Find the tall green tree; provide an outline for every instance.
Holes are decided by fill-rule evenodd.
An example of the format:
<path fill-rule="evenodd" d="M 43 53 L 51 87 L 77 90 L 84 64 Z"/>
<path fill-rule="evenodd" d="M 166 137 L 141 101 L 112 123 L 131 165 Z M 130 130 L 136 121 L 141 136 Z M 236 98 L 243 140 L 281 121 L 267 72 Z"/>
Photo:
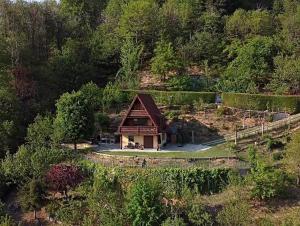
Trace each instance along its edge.
<path fill-rule="evenodd" d="M 235 42 L 231 47 L 233 48 L 229 52 L 229 56 L 233 56 L 235 58 L 229 64 L 225 72 L 225 75 L 222 79 L 220 84 L 222 91 L 239 92 L 244 92 L 257 93 L 260 89 L 264 87 L 271 76 L 271 73 L 273 69 L 273 62 L 272 58 L 276 53 L 276 47 L 272 38 L 266 37 L 262 37 L 258 36 L 247 40 L 246 44 L 238 44 L 237 46 Z"/>
<path fill-rule="evenodd" d="M 125 38 L 129 37 L 133 39 L 136 44 L 140 43 L 146 46 L 153 46 L 158 34 L 157 30 L 159 25 L 159 17 L 158 13 L 159 11 L 159 7 L 155 0 L 150 0 L 146 1 L 142 0 L 138 0 L 136 1 L 131 1 L 124 7 L 124 11 L 120 18 L 119 29 L 119 34 Z"/>
<path fill-rule="evenodd" d="M 122 66 L 120 70 L 118 72 L 117 76 L 116 76 L 120 83 L 122 87 L 122 88 L 137 89 L 139 85 L 140 80 L 138 76 L 138 70 L 140 65 L 142 50 L 143 52 L 143 47 L 140 45 L 135 45 L 133 41 L 129 37 L 124 43 L 121 49 L 121 54 L 120 58 Z"/>
<path fill-rule="evenodd" d="M 227 35 L 231 38 L 245 39 L 257 35 L 269 36 L 273 34 L 275 24 L 272 15 L 268 11 L 264 10 L 247 11 L 242 9 L 234 11 L 233 15 L 229 16 L 226 22 L 226 29 Z"/>
<path fill-rule="evenodd" d="M 41 147 L 45 147 L 50 148 L 53 144 L 53 135 L 54 131 L 53 124 L 53 118 L 50 116 L 44 116 L 38 115 L 35 119 L 33 123 L 28 126 L 27 131 L 26 141 L 33 147 L 36 148 Z"/>
<path fill-rule="evenodd" d="M 56 136 L 65 140 L 73 142 L 75 151 L 77 148 L 77 143 L 79 139 L 85 138 L 89 138 L 93 131 L 93 111 L 89 102 L 84 96 L 81 91 L 77 91 L 79 92 L 66 93 L 62 95 L 59 99 L 56 104 L 56 117 L 54 121 L 55 131 Z"/>
<path fill-rule="evenodd" d="M 300 91 L 300 58 L 294 57 L 287 57 L 279 56 L 275 58 L 274 57 L 275 69 L 275 70 L 272 76 L 270 84 L 268 86 L 274 93 L 281 94 L 298 94 Z"/>
<path fill-rule="evenodd" d="M 160 77 L 161 81 L 165 81 L 167 73 L 171 70 L 173 69 L 177 69 L 180 67 L 180 63 L 177 59 L 175 53 L 175 51 L 171 43 L 164 40 L 160 40 L 162 41 L 157 42 L 156 47 L 154 51 L 154 56 L 151 60 L 151 71 L 156 75 Z"/>

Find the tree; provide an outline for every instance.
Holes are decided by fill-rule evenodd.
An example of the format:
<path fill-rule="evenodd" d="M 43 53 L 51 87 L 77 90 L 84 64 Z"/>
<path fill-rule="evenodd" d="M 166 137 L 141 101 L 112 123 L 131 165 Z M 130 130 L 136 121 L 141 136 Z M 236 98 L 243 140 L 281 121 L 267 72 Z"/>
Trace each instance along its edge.
<path fill-rule="evenodd" d="M 19 102 L 16 95 L 13 90 L 9 86 L 8 81 L 0 81 L 1 88 L 0 89 L 0 158 L 4 157 L 6 152 L 14 150 L 17 146 L 18 140 L 18 136 L 22 130 L 20 127 L 19 112 Z M 6 80 L 5 75 L 0 73 L 0 79 Z"/>
<path fill-rule="evenodd" d="M 74 16 L 80 21 L 80 25 L 82 26 L 86 25 L 93 29 L 97 26 L 100 22 L 101 13 L 104 8 L 107 1 L 89 0 L 62 0 L 61 2 L 61 6 L 65 13 Z"/>
<path fill-rule="evenodd" d="M 179 67 L 179 63 L 176 58 L 175 52 L 173 48 L 171 43 L 164 40 L 160 40 L 162 41 L 157 42 L 156 47 L 154 51 L 154 56 L 151 60 L 151 71 L 155 74 L 159 76 L 160 76 L 161 81 L 165 81 L 167 73 L 171 70 L 174 69 L 178 69 Z"/>
<path fill-rule="evenodd" d="M 281 94 L 299 94 L 300 90 L 300 58 L 292 57 L 287 57 L 279 56 L 275 58 L 274 59 L 275 67 L 275 71 L 272 76 L 270 84 L 268 86 L 274 93 Z"/>
<path fill-rule="evenodd" d="M 157 36 L 157 31 L 159 23 L 159 19 L 158 15 L 159 9 L 157 4 L 155 0 L 150 0 L 146 1 L 142 0 L 138 0 L 136 1 L 131 1 L 125 6 L 124 11 L 120 18 L 119 29 L 119 34 L 124 38 L 130 37 L 134 40 L 136 44 L 141 43 L 147 46 L 152 46 Z"/>
<path fill-rule="evenodd" d="M 74 165 L 68 165 L 63 163 L 52 166 L 51 169 L 47 172 L 46 177 L 46 181 L 53 190 L 61 193 L 64 194 L 67 199 L 68 197 L 68 190 L 75 187 L 82 182 L 84 178 L 82 173 L 78 167 Z"/>
<path fill-rule="evenodd" d="M 140 60 L 143 49 L 144 48 L 140 45 L 134 45 L 134 42 L 129 37 L 124 43 L 121 49 L 121 57 L 120 55 L 122 67 L 121 68 L 118 72 L 116 76 L 123 88 L 133 89 L 137 89 L 139 84 L 139 79 L 137 75 L 137 71 L 140 65 Z"/>
<path fill-rule="evenodd" d="M 109 82 L 104 89 L 102 93 L 102 112 L 104 113 L 108 111 L 110 107 L 114 104 L 118 104 L 121 100 L 121 95 L 122 97 L 121 91 L 118 85 L 119 84 L 114 84 L 111 82 Z"/>
<path fill-rule="evenodd" d="M 157 185 L 157 184 L 152 182 L 141 179 L 134 184 L 130 191 L 128 199 L 129 201 L 127 208 L 128 213 L 132 221 L 133 226 L 142 225 L 151 225 L 159 223 L 159 221 L 162 215 L 161 196 L 161 191 Z"/>
<path fill-rule="evenodd" d="M 101 107 L 102 94 L 100 89 L 95 83 L 91 82 L 89 82 L 81 87 L 80 90 L 81 91 L 83 96 L 84 96 L 86 100 L 88 100 L 90 105 L 91 105 L 93 110 L 96 110 Z"/>
<path fill-rule="evenodd" d="M 226 29 L 227 35 L 231 38 L 245 39 L 256 35 L 269 36 L 273 34 L 274 30 L 274 24 L 272 16 L 268 11 L 264 10 L 247 11 L 243 9 L 238 9 L 227 19 L 226 24 Z"/>
<path fill-rule="evenodd" d="M 225 48 L 225 43 L 223 39 L 217 34 L 215 34 L 208 32 L 196 32 L 192 37 L 190 41 L 182 47 L 182 51 L 184 55 L 184 57 L 188 59 L 190 63 L 194 63 L 203 66 L 206 60 L 209 66 L 217 64 L 222 64 L 224 61 L 224 57 L 225 57 L 223 52 Z"/>
<path fill-rule="evenodd" d="M 293 136 L 291 141 L 288 145 L 286 149 L 283 161 L 284 162 L 284 166 L 287 170 L 290 173 L 295 176 L 296 176 L 297 180 L 297 185 L 300 186 L 300 157 L 299 153 L 300 141 L 300 133 L 298 132 L 296 132 Z"/>
<path fill-rule="evenodd" d="M 279 17 L 282 29 L 280 33 L 280 35 L 282 38 L 281 45 L 281 49 L 285 52 L 289 54 L 294 54 L 299 57 L 300 55 L 300 43 L 299 39 L 300 31 L 300 4 L 296 1 L 284 1 L 283 7 L 284 9 L 284 13 L 280 14 Z"/>
<path fill-rule="evenodd" d="M 57 111 L 56 116 L 54 123 L 55 129 L 55 135 L 59 138 L 70 140 L 74 143 L 74 149 L 77 150 L 77 143 L 80 138 L 85 138 L 92 134 L 93 130 L 93 111 L 89 102 L 82 93 L 81 91 L 77 91 L 79 92 L 66 93 L 62 95 L 56 104 Z"/>
<path fill-rule="evenodd" d="M 35 148 L 41 147 L 45 147 L 50 148 L 53 143 L 53 139 L 52 141 L 54 131 L 53 124 L 53 120 L 51 116 L 43 116 L 39 115 L 35 118 L 34 123 L 33 123 L 28 126 L 27 131 L 26 141 Z"/>
<path fill-rule="evenodd" d="M 254 93 L 258 92 L 262 88 L 263 88 L 269 79 L 273 66 L 272 58 L 276 52 L 276 47 L 273 40 L 268 37 L 258 37 L 260 36 L 249 39 L 245 44 L 238 43 L 234 43 L 228 48 L 230 57 L 235 56 L 233 61 L 229 63 L 229 64 L 225 72 L 225 76 L 222 78 L 220 88 L 221 86 L 222 91 L 237 92 L 245 92 Z"/>
<path fill-rule="evenodd" d="M 34 219 L 36 219 L 36 210 L 42 207 L 43 196 L 44 194 L 43 186 L 40 181 L 34 178 L 29 182 L 23 186 L 18 194 L 18 200 L 23 210 L 26 211 L 31 210 L 29 211 L 34 211 Z"/>

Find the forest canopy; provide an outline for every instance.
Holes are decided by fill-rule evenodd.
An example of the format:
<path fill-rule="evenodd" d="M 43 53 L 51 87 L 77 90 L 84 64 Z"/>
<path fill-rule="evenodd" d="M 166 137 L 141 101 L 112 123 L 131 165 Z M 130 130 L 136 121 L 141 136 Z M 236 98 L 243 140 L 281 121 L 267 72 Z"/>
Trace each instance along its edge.
<path fill-rule="evenodd" d="M 26 127 L 39 113 L 54 112 L 56 100 L 64 93 L 76 90 L 91 81 L 100 87 L 104 87 L 109 83 L 106 93 L 115 84 L 121 89 L 138 89 L 145 72 L 156 79 L 158 83 L 166 84 L 169 90 L 194 91 L 207 91 L 253 93 L 300 94 L 300 76 L 299 72 L 300 52 L 300 2 L 296 0 L 275 0 L 271 1 L 261 0 L 246 1 L 238 0 L 120 0 L 63 0 L 59 2 L 52 0 L 36 2 L 0 0 L 0 95 L 1 105 L 10 107 L 1 110 L 0 136 L 6 141 L 0 143 L 1 149 L 6 150 L 16 147 L 15 143 L 22 143 Z M 196 68 L 197 80 L 190 78 L 191 68 Z M 107 102 L 104 98 L 100 105 L 106 108 Z M 13 136 L 16 142 L 9 139 Z M 22 117 L 19 115 L 22 108 Z"/>

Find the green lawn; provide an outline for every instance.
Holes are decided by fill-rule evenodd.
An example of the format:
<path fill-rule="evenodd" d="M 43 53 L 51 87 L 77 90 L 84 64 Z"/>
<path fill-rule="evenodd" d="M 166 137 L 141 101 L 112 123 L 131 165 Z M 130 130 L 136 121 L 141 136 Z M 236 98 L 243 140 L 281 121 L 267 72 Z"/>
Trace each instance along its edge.
<path fill-rule="evenodd" d="M 219 145 L 207 150 L 203 151 L 189 152 L 182 152 L 178 151 L 170 152 L 142 152 L 144 151 L 138 152 L 122 151 L 108 152 L 110 151 L 104 152 L 100 152 L 102 153 L 112 155 L 132 156 L 143 157 L 157 157 L 162 158 L 160 157 L 171 158 L 203 158 L 224 157 L 235 157 L 236 155 L 230 152 L 225 146 L 226 145 Z"/>

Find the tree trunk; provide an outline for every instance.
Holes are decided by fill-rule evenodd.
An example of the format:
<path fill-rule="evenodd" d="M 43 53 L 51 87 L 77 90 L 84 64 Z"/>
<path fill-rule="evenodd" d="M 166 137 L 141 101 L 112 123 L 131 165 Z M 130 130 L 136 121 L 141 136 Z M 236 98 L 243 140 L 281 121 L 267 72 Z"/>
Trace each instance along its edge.
<path fill-rule="evenodd" d="M 74 141 L 74 150 L 77 151 L 77 143 L 78 142 Z"/>

